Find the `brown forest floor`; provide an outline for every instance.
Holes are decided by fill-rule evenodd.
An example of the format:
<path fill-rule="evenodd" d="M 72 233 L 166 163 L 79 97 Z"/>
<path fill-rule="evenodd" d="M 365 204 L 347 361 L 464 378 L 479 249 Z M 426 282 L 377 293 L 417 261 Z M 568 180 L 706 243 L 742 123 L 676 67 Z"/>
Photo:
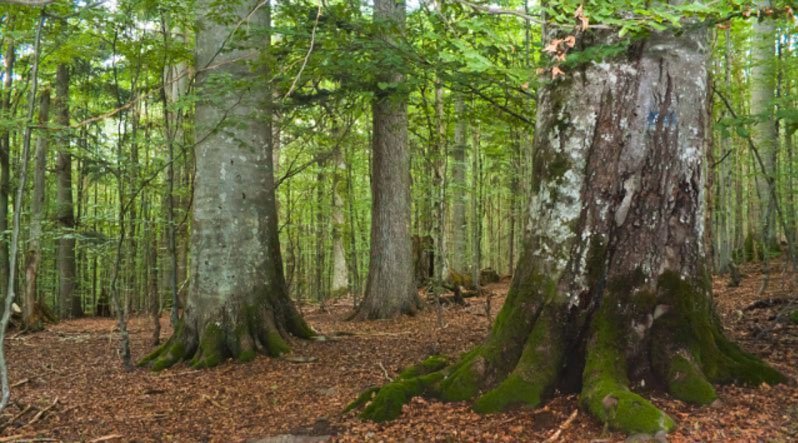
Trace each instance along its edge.
<path fill-rule="evenodd" d="M 12 390 L 12 404 L 0 414 L 0 442 L 41 437 L 45 441 L 242 441 L 280 434 L 335 435 L 335 441 L 487 441 L 542 441 L 552 436 L 579 406 L 575 396 L 559 396 L 539 409 L 523 408 L 504 413 L 482 416 L 472 413 L 464 402 L 448 404 L 416 398 L 397 421 L 383 425 L 362 422 L 351 414 L 342 416 L 341 411 L 363 388 L 380 382 L 435 351 L 454 357 L 480 341 L 488 331 L 484 297 L 470 299 L 468 307 L 447 306 L 444 310 L 445 327 L 439 331 L 434 308 L 412 318 L 362 323 L 344 322 L 348 306 L 333 306 L 328 314 L 306 306 L 304 316 L 319 333 L 339 336 L 334 341 L 294 343 L 292 357 L 311 357 L 312 363 L 260 357 L 248 364 L 227 363 L 211 370 L 195 371 L 183 365 L 158 373 L 141 370 L 123 372 L 116 354 L 117 338 L 112 320 L 94 318 L 63 322 L 37 334 L 17 335 L 12 331 L 7 342 L 11 384 L 20 384 Z M 679 421 L 678 430 L 670 436 L 670 441 L 798 441 L 798 388 L 780 385 L 755 388 L 720 387 L 718 403 L 710 407 L 692 407 L 664 395 L 655 395 L 652 400 Z M 747 267 L 741 288 L 728 289 L 723 277 L 714 282 L 718 307 L 728 331 L 744 348 L 764 358 L 795 379 L 798 375 L 798 327 L 772 321 L 776 309 L 745 310 L 757 297 L 760 275 L 756 267 Z M 560 432 L 559 441 L 623 441 L 623 435 L 605 432 L 600 424 L 580 410 L 571 425 Z M 133 354 L 137 359 L 149 351 L 150 319 L 134 318 L 130 324 Z M 494 316 L 506 294 L 507 282 L 490 286 Z M 775 275 L 764 298 L 789 296 L 782 284 L 783 275 Z M 164 336 L 169 333 L 167 317 L 163 317 Z"/>

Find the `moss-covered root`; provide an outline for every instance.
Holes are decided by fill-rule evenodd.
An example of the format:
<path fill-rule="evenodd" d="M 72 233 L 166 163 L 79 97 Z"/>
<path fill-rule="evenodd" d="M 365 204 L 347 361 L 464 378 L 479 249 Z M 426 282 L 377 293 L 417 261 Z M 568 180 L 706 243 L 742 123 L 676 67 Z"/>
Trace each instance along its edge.
<path fill-rule="evenodd" d="M 632 434 L 636 433 L 655 434 L 661 431 L 670 432 L 675 426 L 674 421 L 666 414 L 657 408 L 649 401 L 629 390 L 625 355 L 621 352 L 619 328 L 618 324 L 609 318 L 607 304 L 603 304 L 593 321 L 591 338 L 588 348 L 583 376 L 583 388 L 581 396 L 582 403 L 594 416 L 614 429 Z"/>
<path fill-rule="evenodd" d="M 172 366 L 181 361 L 190 360 L 190 365 L 196 369 L 213 367 L 231 357 L 241 362 L 251 361 L 258 353 L 277 356 L 289 351 L 289 345 L 272 321 L 264 321 L 264 317 L 250 314 L 233 329 L 226 321 L 207 321 L 199 331 L 186 326 L 185 321 L 181 320 L 172 337 L 162 346 L 141 360 L 137 365 L 157 370 L 161 370 Z"/>
<path fill-rule="evenodd" d="M 762 383 L 774 384 L 787 381 L 786 377 L 756 357 L 745 352 L 724 336 L 720 323 L 713 309 L 709 295 L 709 276 L 698 279 L 685 279 L 673 272 L 665 272 L 658 281 L 658 298 L 663 305 L 670 307 L 663 316 L 655 320 L 652 332 L 654 349 L 652 353 L 654 368 L 667 380 L 670 392 L 676 397 L 689 402 L 703 404 L 710 402 L 715 399 L 714 390 L 708 383 L 739 383 L 756 386 Z"/>
<path fill-rule="evenodd" d="M 345 408 L 345 412 L 367 405 L 360 416 L 365 419 L 380 422 L 391 420 L 396 418 L 401 414 L 402 406 L 415 396 L 422 395 L 432 392 L 443 377 L 443 369 L 449 364 L 445 358 L 438 356 L 431 356 L 420 363 L 403 370 L 395 380 L 379 388 L 373 387 L 369 388 L 359 395 L 357 399 Z"/>
<path fill-rule="evenodd" d="M 499 412 L 513 405 L 537 406 L 553 388 L 558 379 L 558 374 L 564 354 L 563 337 L 561 331 L 561 327 L 554 317 L 554 307 L 550 304 L 538 317 L 526 342 L 520 358 L 515 368 L 498 386 L 477 398 L 473 406 L 474 410 L 482 413 Z"/>
<path fill-rule="evenodd" d="M 148 367 L 156 371 L 168 368 L 185 359 L 194 349 L 186 349 L 186 342 L 184 336 L 185 329 L 183 320 L 181 320 L 176 327 L 172 337 L 159 347 L 143 358 L 136 364 L 140 367 Z"/>

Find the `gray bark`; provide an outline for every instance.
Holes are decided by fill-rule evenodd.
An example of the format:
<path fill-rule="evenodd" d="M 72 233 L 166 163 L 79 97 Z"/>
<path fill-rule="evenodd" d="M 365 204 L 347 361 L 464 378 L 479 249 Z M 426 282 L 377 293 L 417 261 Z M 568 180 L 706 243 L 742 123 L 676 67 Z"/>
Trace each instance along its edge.
<path fill-rule="evenodd" d="M 57 248 L 57 265 L 59 277 L 59 302 L 61 318 L 78 317 L 83 314 L 77 287 L 74 232 L 75 222 L 72 192 L 72 171 L 70 147 L 69 122 L 69 85 L 70 79 L 68 67 L 59 63 L 56 74 L 56 96 L 55 105 L 57 122 L 61 131 L 58 137 L 58 151 L 55 171 L 57 176 L 57 198 L 56 213 L 57 225 L 60 231 Z"/>
<path fill-rule="evenodd" d="M 414 280 L 410 233 L 410 167 L 407 140 L 407 93 L 402 91 L 403 76 L 398 72 L 399 67 L 385 61 L 385 70 L 378 80 L 393 85 L 385 90 L 377 90 L 372 104 L 373 116 L 373 129 L 371 185 L 372 193 L 370 260 L 365 296 L 356 315 L 357 319 L 374 319 L 414 313 L 419 306 Z M 387 28 L 387 24 L 403 30 L 405 21 L 405 1 L 375 0 L 374 20 Z M 394 38 L 389 33 L 380 37 L 390 41 Z"/>
<path fill-rule="evenodd" d="M 455 97 L 455 114 L 457 118 L 454 131 L 454 144 L 452 151 L 453 162 L 452 169 L 452 182 L 450 187 L 452 198 L 452 250 L 450 263 L 453 270 L 462 273 L 468 268 L 469 262 L 467 254 L 468 235 L 466 213 L 466 203 L 469 195 L 466 179 L 467 124 L 465 100 L 461 94 Z"/>
<path fill-rule="evenodd" d="M 336 147 L 335 153 L 332 158 L 332 162 L 334 167 L 332 181 L 332 205 L 331 210 L 332 232 L 332 274 L 331 293 L 335 296 L 339 296 L 344 294 L 349 291 L 348 270 L 344 244 L 345 221 L 344 218 L 344 205 L 343 196 L 345 193 L 343 189 L 346 185 L 345 177 L 346 171 L 346 166 L 340 148 Z"/>
<path fill-rule="evenodd" d="M 757 181 L 757 191 L 760 203 L 759 210 L 758 228 L 761 235 L 762 246 L 766 252 L 772 247 L 776 245 L 775 212 L 774 204 L 768 182 L 768 178 L 775 179 L 775 172 L 776 152 L 778 145 L 778 137 L 774 115 L 774 95 L 776 79 L 773 62 L 775 42 L 775 25 L 771 19 L 764 17 L 754 23 L 753 30 L 751 84 L 751 114 L 757 118 L 757 122 L 753 127 L 752 138 L 762 158 L 763 168 L 762 174 L 767 177 L 760 177 Z M 770 0 L 760 0 L 757 5 L 762 8 L 771 7 Z"/>
<path fill-rule="evenodd" d="M 8 228 L 8 211 L 10 188 L 10 130 L 4 130 L 0 136 L 0 240 L 0 287 L 0 293 L 7 294 L 7 287 L 9 267 L 8 244 L 7 234 Z M 8 41 L 4 60 L 4 81 L 2 99 L 0 109 L 5 115 L 10 114 L 15 61 L 15 45 L 13 41 Z"/>
<path fill-rule="evenodd" d="M 191 277 L 185 315 L 171 339 L 142 362 L 158 369 L 169 366 L 183 359 L 191 359 L 194 367 L 215 366 L 228 357 L 249 360 L 259 353 L 278 355 L 288 350 L 288 336 L 309 337 L 313 333 L 301 318 L 288 297 L 283 272 L 278 239 L 270 127 L 265 122 L 264 108 L 269 92 L 258 59 L 261 33 L 237 34 L 233 42 L 227 39 L 232 28 L 214 20 L 214 1 L 202 0 L 197 3 L 198 16 L 196 44 L 197 92 L 201 98 L 196 107 L 195 124 L 199 142 L 196 148 L 196 173 L 191 236 Z M 247 25 L 254 30 L 263 30 L 269 21 L 268 9 L 259 1 L 252 0 L 237 6 L 234 11 L 239 19 L 247 18 Z M 218 79 L 235 79 L 235 85 L 227 81 L 220 88 Z"/>
<path fill-rule="evenodd" d="M 36 311 L 37 297 L 37 277 L 42 254 L 41 246 L 43 211 L 46 195 L 45 176 L 47 164 L 47 156 L 49 145 L 49 135 L 46 129 L 39 134 L 35 157 L 33 194 L 30 205 L 30 225 L 27 254 L 25 280 L 26 284 L 23 297 L 23 322 L 28 330 L 38 330 L 42 328 L 42 320 Z M 38 121 L 40 126 L 46 127 L 49 121 L 50 91 L 45 89 L 41 96 Z"/>

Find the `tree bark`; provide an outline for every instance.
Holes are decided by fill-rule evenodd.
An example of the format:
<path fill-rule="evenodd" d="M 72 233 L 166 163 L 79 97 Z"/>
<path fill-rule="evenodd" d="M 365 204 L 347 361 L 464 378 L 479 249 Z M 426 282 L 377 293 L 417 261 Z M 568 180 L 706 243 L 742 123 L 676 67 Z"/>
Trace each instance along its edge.
<path fill-rule="evenodd" d="M 199 11 L 196 36 L 197 89 L 200 100 L 197 104 L 195 122 L 200 143 L 196 147 L 196 173 L 191 240 L 191 279 L 185 313 L 172 337 L 160 348 L 139 363 L 159 370 L 189 358 L 193 367 L 211 367 L 230 357 L 246 362 L 260 353 L 276 356 L 289 350 L 287 339 L 292 335 L 304 338 L 310 337 L 312 332 L 299 315 L 287 295 L 278 240 L 272 153 L 270 147 L 271 128 L 264 124 L 263 106 L 267 101 L 269 92 L 258 57 L 260 33 L 252 32 L 227 42 L 232 27 L 217 22 L 213 0 L 201 0 L 197 6 Z M 247 0 L 233 9 L 237 20 L 247 17 L 250 29 L 264 29 L 268 23 L 268 11 L 259 0 Z M 235 85 L 220 87 L 219 79 L 235 78 Z"/>
<path fill-rule="evenodd" d="M 47 163 L 47 156 L 49 145 L 49 135 L 46 129 L 40 132 L 37 144 L 35 162 L 33 195 L 31 201 L 30 227 L 26 262 L 24 298 L 23 303 L 23 322 L 27 330 L 32 331 L 42 330 L 43 320 L 37 307 L 37 277 L 42 254 L 41 246 L 43 211 L 46 195 L 46 185 L 45 178 Z M 39 110 L 39 126 L 46 127 L 49 121 L 50 91 L 46 89 L 42 92 Z"/>
<path fill-rule="evenodd" d="M 458 273 L 463 273 L 467 270 L 469 263 L 467 255 L 467 241 L 466 202 L 469 194 L 466 182 L 467 123 L 465 102 L 462 95 L 457 95 L 455 99 L 455 114 L 458 118 L 454 130 L 454 145 L 452 149 L 452 182 L 450 188 L 452 192 L 452 241 L 451 268 Z"/>
<path fill-rule="evenodd" d="M 762 172 L 766 177 L 757 178 L 757 193 L 759 198 L 758 217 L 759 236 L 764 253 L 777 246 L 775 223 L 776 212 L 774 205 L 778 203 L 773 201 L 767 177 L 775 179 L 776 152 L 778 145 L 778 137 L 774 115 L 774 94 L 776 78 L 774 74 L 773 63 L 775 39 L 775 25 L 771 19 L 764 17 L 755 22 L 753 27 L 751 83 L 751 113 L 756 119 L 751 138 L 762 156 Z M 761 0 L 757 3 L 760 8 L 771 7 L 770 0 Z"/>
<path fill-rule="evenodd" d="M 385 420 L 399 415 L 403 401 L 424 392 L 451 401 L 474 400 L 474 409 L 481 412 L 499 411 L 516 404 L 536 406 L 557 391 L 579 391 L 583 407 L 610 427 L 633 433 L 655 433 L 674 429 L 673 420 L 631 389 L 642 387 L 662 387 L 678 399 L 697 404 L 709 404 L 717 397 L 712 383 L 742 383 L 754 385 L 784 381 L 784 377 L 725 338 L 712 302 L 705 233 L 705 182 L 703 162 L 709 139 L 708 59 L 710 46 L 707 29 L 690 27 L 679 34 L 657 32 L 630 46 L 623 56 L 576 67 L 568 77 L 543 84 L 539 93 L 535 141 L 535 170 L 524 249 L 507 298 L 487 340 L 452 365 L 419 377 L 401 379 L 384 387 L 363 412 L 368 419 Z M 616 34 L 593 31 L 582 39 L 581 45 L 614 43 Z"/>
<path fill-rule="evenodd" d="M 334 154 L 331 160 L 334 168 L 332 178 L 332 203 L 331 210 L 332 232 L 332 272 L 331 295 L 337 297 L 344 295 L 349 291 L 348 269 L 344 244 L 345 221 L 344 216 L 344 202 L 343 197 L 346 193 L 345 189 L 346 183 L 345 177 L 346 171 L 346 164 L 343 159 L 341 148 L 336 146 Z"/>
<path fill-rule="evenodd" d="M 387 318 L 416 312 L 420 305 L 414 282 L 410 232 L 410 167 L 407 140 L 407 94 L 404 90 L 403 77 L 395 63 L 384 60 L 385 71 L 380 76 L 379 81 L 389 85 L 384 89 L 376 89 L 372 105 L 373 115 L 373 152 L 371 181 L 372 197 L 370 258 L 365 297 L 354 317 L 361 320 Z M 381 38 L 392 42 L 395 38 L 388 27 L 403 29 L 405 21 L 405 1 L 385 0 L 375 0 L 374 19 L 385 31 Z"/>
<path fill-rule="evenodd" d="M 8 243 L 8 211 L 10 188 L 10 131 L 5 129 L 0 136 L 0 240 L 0 285 L 0 293 L 7 294 L 7 288 L 9 268 Z M 8 41 L 4 61 L 4 80 L 1 106 L 0 110 L 7 118 L 11 118 L 11 100 L 13 95 L 12 86 L 13 88 L 14 68 L 16 55 L 14 41 Z"/>
<path fill-rule="evenodd" d="M 72 193 L 72 176 L 71 155 L 69 151 L 70 137 L 68 132 L 69 122 L 69 85 L 70 79 L 68 67 L 59 63 L 56 74 L 56 96 L 55 105 L 57 122 L 61 129 L 58 140 L 59 144 L 56 164 L 57 186 L 57 201 L 56 214 L 57 224 L 60 230 L 57 249 L 57 265 L 59 277 L 59 294 L 60 318 L 79 317 L 83 315 L 79 294 L 77 290 L 74 229 L 75 222 Z"/>

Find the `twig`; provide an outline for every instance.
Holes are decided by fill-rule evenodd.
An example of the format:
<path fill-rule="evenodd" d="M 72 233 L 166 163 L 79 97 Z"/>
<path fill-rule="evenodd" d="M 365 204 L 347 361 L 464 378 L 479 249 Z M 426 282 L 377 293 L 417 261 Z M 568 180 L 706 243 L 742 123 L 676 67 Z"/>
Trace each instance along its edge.
<path fill-rule="evenodd" d="M 57 405 L 59 401 L 58 397 L 57 396 L 53 403 L 49 406 L 39 411 L 25 426 L 30 426 L 38 421 L 42 418 L 44 414 L 53 408 Z"/>
<path fill-rule="evenodd" d="M 393 382 L 395 380 L 391 377 L 390 377 L 387 370 L 382 363 L 383 362 L 378 362 L 378 365 L 382 371 L 384 376 L 389 382 Z"/>
<path fill-rule="evenodd" d="M 322 6 L 323 2 L 320 2 L 318 7 L 317 14 L 315 19 L 314 26 L 311 33 L 311 39 L 309 47 L 299 71 L 293 81 L 288 91 L 283 98 L 284 101 L 287 98 L 293 93 L 296 86 L 308 62 L 315 45 L 316 32 L 318 27 L 319 22 L 322 10 Z"/>
<path fill-rule="evenodd" d="M 554 434 L 544 441 L 544 443 L 552 443 L 558 440 L 564 430 L 568 429 L 577 416 L 578 414 L 578 409 L 575 409 L 570 415 L 560 426 Z"/>
<path fill-rule="evenodd" d="M 27 413 L 32 409 L 35 407 L 32 405 L 28 405 L 20 412 L 8 420 L 2 425 L 0 425 L 0 430 L 2 430 L 11 425 L 18 419 Z"/>
<path fill-rule="evenodd" d="M 19 386 L 23 385 L 31 381 L 31 379 L 30 378 L 26 378 L 10 386 L 11 388 L 15 388 Z"/>
<path fill-rule="evenodd" d="M 97 443 L 124 437 L 120 434 L 111 434 L 105 436 L 99 437 L 89 441 L 91 442 L 89 443 Z"/>

